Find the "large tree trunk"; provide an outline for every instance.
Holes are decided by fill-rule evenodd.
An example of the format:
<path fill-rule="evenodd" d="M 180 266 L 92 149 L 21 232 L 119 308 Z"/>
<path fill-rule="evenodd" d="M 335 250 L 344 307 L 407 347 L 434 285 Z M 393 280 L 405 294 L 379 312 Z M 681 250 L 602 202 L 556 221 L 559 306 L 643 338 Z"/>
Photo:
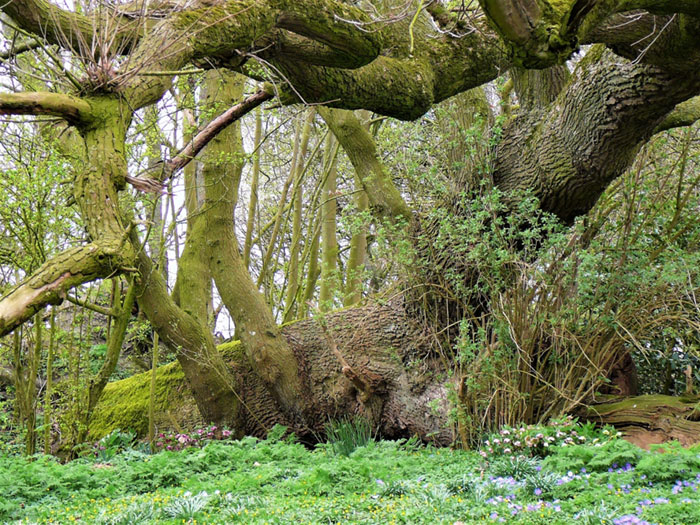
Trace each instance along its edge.
<path fill-rule="evenodd" d="M 699 397 L 690 395 L 678 397 L 660 395 L 648 395 L 644 396 L 624 398 L 614 397 L 602 399 L 583 410 L 580 415 L 588 420 L 603 424 L 615 425 L 628 440 L 645 448 L 652 444 L 660 444 L 674 439 L 686 447 L 695 444 L 700 440 L 700 411 L 698 407 Z"/>
<path fill-rule="evenodd" d="M 449 411 L 448 394 L 452 386 L 432 349 L 434 338 L 412 323 L 400 305 L 357 308 L 330 314 L 320 320 L 305 320 L 286 326 L 281 334 L 299 362 L 299 378 L 305 388 L 303 404 L 313 407 L 313 412 L 307 411 L 303 422 L 289 416 L 287 411 L 279 405 L 240 347 L 224 352 L 229 368 L 236 381 L 235 389 L 240 401 L 241 412 L 239 432 L 263 437 L 276 423 L 287 426 L 305 441 L 314 442 L 323 435 L 325 425 L 330 419 L 353 415 L 367 417 L 374 431 L 385 437 L 396 438 L 416 436 L 428 442 L 446 446 L 454 440 L 453 428 L 447 415 Z M 145 435 L 147 428 L 147 405 L 149 372 L 108 385 L 91 423 L 91 429 L 100 436 L 115 428 L 133 428 Z M 206 414 L 203 420 L 192 416 L 183 397 L 183 376 L 167 364 L 158 379 L 161 427 L 189 428 L 210 421 Z M 126 396 L 126 392 L 139 392 L 138 396 Z"/>

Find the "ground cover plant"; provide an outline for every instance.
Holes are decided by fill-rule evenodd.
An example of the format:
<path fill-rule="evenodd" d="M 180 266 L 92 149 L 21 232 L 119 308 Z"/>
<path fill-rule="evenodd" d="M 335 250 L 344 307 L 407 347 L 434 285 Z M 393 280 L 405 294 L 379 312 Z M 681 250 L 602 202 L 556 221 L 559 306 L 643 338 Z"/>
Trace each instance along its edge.
<path fill-rule="evenodd" d="M 145 447 L 126 447 L 106 461 L 93 453 L 64 465 L 49 456 L 23 457 L 5 454 L 0 460 L 0 521 L 7 523 L 293 523 L 539 523 L 700 524 L 700 448 L 685 449 L 672 443 L 646 452 L 619 438 L 616 433 L 563 420 L 548 426 L 505 428 L 484 440 L 481 451 L 440 449 L 413 441 L 359 441 L 346 434 L 312 449 L 299 443 L 278 426 L 266 440 L 247 438 L 235 441 L 212 435 L 213 439 L 191 440 L 179 450 L 162 450 L 152 455 Z M 492 449 L 495 438 L 530 442 L 515 454 Z"/>

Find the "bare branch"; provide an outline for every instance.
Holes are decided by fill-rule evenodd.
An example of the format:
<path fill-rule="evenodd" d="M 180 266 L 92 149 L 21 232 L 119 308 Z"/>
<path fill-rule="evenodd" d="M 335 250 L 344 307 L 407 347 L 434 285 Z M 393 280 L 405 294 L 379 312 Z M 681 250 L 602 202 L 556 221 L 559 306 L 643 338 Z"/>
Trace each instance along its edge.
<path fill-rule="evenodd" d="M 159 181 L 149 177 L 127 177 L 127 181 L 140 191 L 151 192 L 163 192 L 162 184 L 176 171 L 181 169 L 185 166 L 212 140 L 227 127 L 264 102 L 274 97 L 270 91 L 263 89 L 248 97 L 241 102 L 233 106 L 207 124 L 175 157 L 164 163 L 156 166 L 163 166 Z"/>

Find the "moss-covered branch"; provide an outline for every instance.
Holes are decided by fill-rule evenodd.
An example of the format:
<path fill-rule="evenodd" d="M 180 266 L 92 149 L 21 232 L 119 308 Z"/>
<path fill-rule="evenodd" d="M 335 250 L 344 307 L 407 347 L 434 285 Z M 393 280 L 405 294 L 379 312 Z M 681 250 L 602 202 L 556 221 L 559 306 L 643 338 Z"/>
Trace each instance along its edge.
<path fill-rule="evenodd" d="M 654 130 L 657 133 L 675 128 L 689 126 L 700 120 L 700 96 L 690 99 L 677 105 Z"/>
<path fill-rule="evenodd" d="M 695 0 L 616 0 L 616 12 L 622 12 L 643 9 L 656 14 L 668 14 L 679 13 L 688 14 L 694 16 L 700 16 L 700 4 Z"/>
<path fill-rule="evenodd" d="M 695 443 L 700 432 L 700 398 L 691 396 L 683 397 L 677 397 L 661 395 L 648 395 L 619 399 L 614 399 L 587 407 L 583 417 L 589 420 L 604 424 L 610 424 L 622 429 L 625 434 L 631 437 L 637 436 L 642 429 L 650 433 L 657 434 L 663 441 L 671 439 L 677 440 L 684 444 L 690 444 Z"/>
<path fill-rule="evenodd" d="M 49 260 L 24 281 L 13 288 L 0 299 L 0 336 L 6 335 L 25 322 L 47 304 L 59 304 L 63 301 L 68 290 L 74 287 L 121 271 L 124 266 L 130 265 L 129 252 L 124 250 L 118 244 L 102 243 L 92 243 L 87 245 L 70 249 Z"/>
<path fill-rule="evenodd" d="M 169 294 L 163 277 L 154 267 L 149 257 L 141 249 L 138 254 L 138 268 L 141 276 L 137 284 L 137 300 L 140 307 L 158 333 L 162 341 L 177 352 L 178 361 L 184 370 L 188 385 L 192 392 L 202 415 L 207 420 L 234 426 L 240 424 L 238 420 L 240 407 L 232 379 L 215 347 L 212 335 L 197 319 L 177 306 Z M 131 239 L 132 243 L 139 244 L 138 236 L 132 230 Z"/>
<path fill-rule="evenodd" d="M 24 92 L 22 93 L 0 93 L 0 115 L 47 115 L 60 117 L 75 125 L 84 125 L 92 119 L 92 109 L 89 103 L 79 98 L 67 94 L 44 92 Z"/>
<path fill-rule="evenodd" d="M 400 218 L 410 220 L 412 216 L 411 210 L 394 184 L 390 175 L 379 158 L 374 141 L 369 133 L 362 125 L 352 112 L 327 108 L 320 108 L 319 112 L 324 119 L 346 153 L 356 171 L 357 176 L 369 198 L 371 207 L 376 215 L 393 220 Z"/>
<path fill-rule="evenodd" d="M 103 45 L 108 44 L 112 51 L 127 52 L 140 36 L 137 30 L 140 26 L 140 22 L 105 13 L 93 16 L 88 16 L 64 9 L 46 0 L 12 0 L 1 5 L 0 10 L 10 17 L 24 30 L 50 43 L 77 51 L 93 50 L 98 49 Z M 108 26 L 112 34 L 106 35 L 101 33 Z"/>

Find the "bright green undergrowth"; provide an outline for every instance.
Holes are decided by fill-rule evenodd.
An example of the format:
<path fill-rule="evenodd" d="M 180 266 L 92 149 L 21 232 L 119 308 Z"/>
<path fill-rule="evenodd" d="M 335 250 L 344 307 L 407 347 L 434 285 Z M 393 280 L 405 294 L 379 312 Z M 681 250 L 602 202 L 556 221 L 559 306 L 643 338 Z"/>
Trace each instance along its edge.
<path fill-rule="evenodd" d="M 664 451 L 645 452 L 616 437 L 602 443 L 551 446 L 545 458 L 487 453 L 486 460 L 478 452 L 423 447 L 414 442 L 364 441 L 342 449 L 335 442 L 308 449 L 276 430 L 268 440 L 245 439 L 233 442 L 218 441 L 176 452 L 165 451 L 152 455 L 130 449 L 111 458 L 109 464 L 86 458 L 63 465 L 49 457 L 0 456 L 0 523 L 143 523 L 499 523 L 538 524 L 597 523 L 624 524 L 631 523 L 700 524 L 700 450 L 665 444 Z"/>

